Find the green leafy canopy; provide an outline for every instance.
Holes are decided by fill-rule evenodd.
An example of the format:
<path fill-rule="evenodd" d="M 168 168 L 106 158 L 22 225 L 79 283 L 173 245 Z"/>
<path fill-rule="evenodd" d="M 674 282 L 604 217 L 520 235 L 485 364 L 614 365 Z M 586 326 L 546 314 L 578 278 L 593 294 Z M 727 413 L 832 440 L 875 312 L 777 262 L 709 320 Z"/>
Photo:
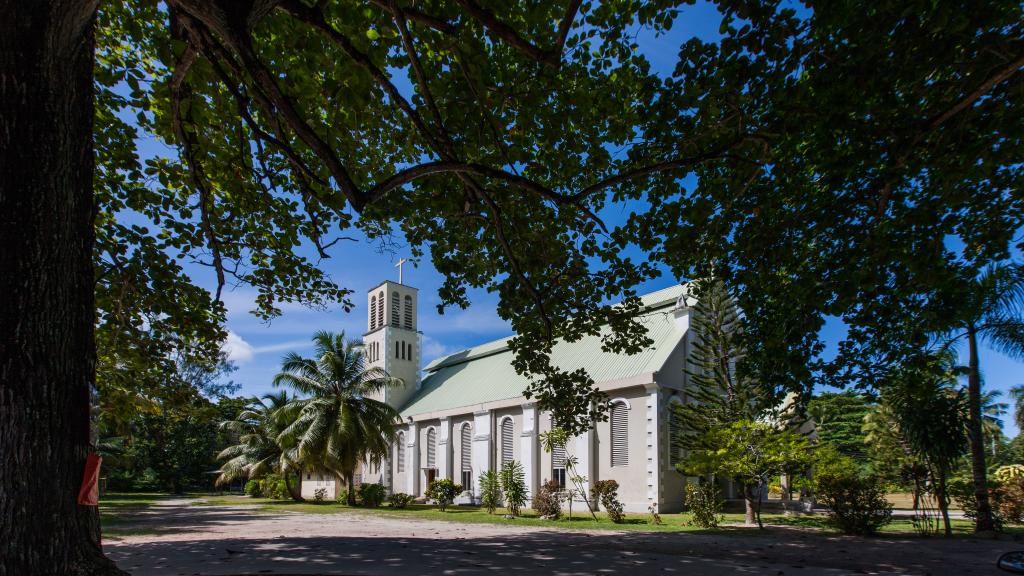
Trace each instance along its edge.
<path fill-rule="evenodd" d="M 783 390 L 808 390 L 821 349 L 817 334 L 827 313 L 851 325 L 851 342 L 833 373 L 857 372 L 857 344 L 906 331 L 888 318 L 933 296 L 950 260 L 972 269 L 1006 257 L 1021 223 L 1020 182 L 1022 27 L 1021 5 L 1001 1 L 885 2 L 870 5 L 826 4 L 800 15 L 785 2 L 714 1 L 721 18 L 720 39 L 680 38 L 672 72 L 658 75 L 636 41 L 636 27 L 663 34 L 695 8 L 689 2 L 649 1 L 507 3 L 262 0 L 104 4 L 97 19 L 97 248 L 100 340 L 112 356 L 142 341 L 158 348 L 189 340 L 214 355 L 224 317 L 219 287 L 236 280 L 258 288 L 257 314 L 273 316 L 280 302 L 347 305 L 348 290 L 326 277 L 299 247 L 324 255 L 353 228 L 380 240 L 399 229 L 418 258 L 429 256 L 446 279 L 440 290 L 442 306 L 466 306 L 466 288 L 482 287 L 500 294 L 499 314 L 515 328 L 516 369 L 535 378 L 528 392 L 572 433 L 602 416 L 603 398 L 585 371 L 565 373 L 547 361 L 552 338 L 576 339 L 610 323 L 607 348 L 635 352 L 650 344 L 636 320 L 636 287 L 665 269 L 681 279 L 720 273 L 738 293 L 748 348 L 743 370 Z M 183 261 L 209 264 L 219 285 L 212 295 L 181 274 Z M 135 142 L 147 133 L 175 147 L 166 157 L 143 157 Z M 625 221 L 609 227 L 601 217 L 613 210 L 629 213 Z M 965 247 L 955 253 L 942 241 L 951 236 Z"/>

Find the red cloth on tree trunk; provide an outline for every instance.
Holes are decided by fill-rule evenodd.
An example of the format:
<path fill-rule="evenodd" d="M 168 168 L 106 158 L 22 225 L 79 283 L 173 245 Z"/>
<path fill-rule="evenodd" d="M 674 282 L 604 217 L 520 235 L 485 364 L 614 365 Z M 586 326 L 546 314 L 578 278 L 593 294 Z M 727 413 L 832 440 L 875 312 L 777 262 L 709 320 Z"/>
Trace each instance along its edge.
<path fill-rule="evenodd" d="M 88 454 L 85 466 L 85 470 L 77 501 L 79 505 L 94 506 L 98 506 L 98 484 L 101 461 L 101 457 L 96 454 Z"/>

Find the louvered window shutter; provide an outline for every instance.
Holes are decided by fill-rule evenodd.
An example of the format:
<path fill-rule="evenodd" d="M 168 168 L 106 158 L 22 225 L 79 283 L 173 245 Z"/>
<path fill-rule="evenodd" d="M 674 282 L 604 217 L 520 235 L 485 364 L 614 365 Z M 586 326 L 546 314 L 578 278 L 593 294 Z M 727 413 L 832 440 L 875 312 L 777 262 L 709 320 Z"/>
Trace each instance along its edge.
<path fill-rule="evenodd" d="M 376 329 L 377 311 L 377 298 L 375 295 L 371 297 L 370 314 L 370 331 Z"/>
<path fill-rule="evenodd" d="M 378 298 L 379 303 L 379 307 L 377 311 L 378 314 L 377 319 L 378 319 L 377 323 L 378 327 L 383 327 L 384 325 L 385 299 L 385 295 L 384 291 L 380 291 Z"/>
<path fill-rule="evenodd" d="M 555 445 L 552 449 L 552 467 L 555 469 L 564 469 L 566 462 L 566 454 L 564 446 Z"/>
<path fill-rule="evenodd" d="M 628 408 L 624 403 L 618 402 L 612 406 L 610 421 L 611 433 L 611 466 L 624 466 L 628 465 Z"/>
<path fill-rule="evenodd" d="M 405 470 L 405 454 L 406 450 L 404 433 L 399 433 L 397 440 L 398 444 L 397 451 L 397 471 L 402 474 Z"/>
<path fill-rule="evenodd" d="M 404 299 L 404 327 L 409 330 L 413 329 L 413 313 L 412 296 L 406 295 Z"/>
<path fill-rule="evenodd" d="M 433 429 L 429 429 L 427 436 L 427 468 L 436 468 L 436 431 Z"/>
<path fill-rule="evenodd" d="M 674 410 L 669 413 L 669 437 L 668 441 L 669 453 L 669 462 L 671 466 L 675 466 L 680 461 L 680 451 L 678 434 L 680 433 L 679 416 Z"/>
<path fill-rule="evenodd" d="M 502 433 L 501 444 L 501 463 L 503 465 L 513 460 L 513 423 L 511 418 L 507 418 L 502 421 L 501 429 Z"/>
<path fill-rule="evenodd" d="M 392 295 L 391 321 L 391 325 L 397 327 L 399 326 L 400 304 L 400 297 L 398 292 L 393 292 Z"/>
<path fill-rule="evenodd" d="M 471 471 L 472 466 L 471 462 L 472 452 L 472 437 L 471 426 L 467 424 L 462 426 L 461 433 L 461 467 L 462 471 Z"/>

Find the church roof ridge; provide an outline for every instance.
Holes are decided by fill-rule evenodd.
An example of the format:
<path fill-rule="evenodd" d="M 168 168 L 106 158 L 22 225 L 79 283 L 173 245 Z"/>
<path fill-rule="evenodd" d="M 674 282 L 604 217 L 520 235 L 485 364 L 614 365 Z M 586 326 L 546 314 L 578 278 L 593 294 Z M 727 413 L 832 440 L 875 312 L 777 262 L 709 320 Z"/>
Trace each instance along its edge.
<path fill-rule="evenodd" d="M 509 350 L 509 342 L 515 335 L 487 342 L 435 358 L 422 368 L 426 372 L 433 372 L 443 367 L 470 361 Z M 652 310 L 675 304 L 681 296 L 690 294 L 690 283 L 671 285 L 666 288 L 639 295 L 642 303 L 643 313 Z"/>
<path fill-rule="evenodd" d="M 399 410 L 403 417 L 521 396 L 529 381 L 514 371 L 508 343 L 510 336 L 437 358 L 425 367 L 421 389 Z M 569 371 L 584 367 L 597 383 L 658 372 L 681 342 L 686 330 L 677 323 L 670 309 L 690 293 L 687 285 L 677 285 L 640 296 L 644 310 L 637 318 L 644 325 L 653 344 L 635 355 L 629 355 L 603 351 L 602 335 L 588 335 L 575 342 L 556 341 L 551 357 L 553 364 Z"/>

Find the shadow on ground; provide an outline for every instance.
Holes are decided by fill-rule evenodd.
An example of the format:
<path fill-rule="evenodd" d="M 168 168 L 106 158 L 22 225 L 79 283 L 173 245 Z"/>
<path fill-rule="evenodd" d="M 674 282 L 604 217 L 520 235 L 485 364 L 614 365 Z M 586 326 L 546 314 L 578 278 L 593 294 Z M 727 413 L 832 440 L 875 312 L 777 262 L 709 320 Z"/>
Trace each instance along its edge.
<path fill-rule="evenodd" d="M 635 576 L 650 574 L 685 574 L 689 576 L 720 574 L 757 574 L 788 575 L 823 574 L 999 574 L 993 564 L 1001 552 L 1021 546 L 1012 542 L 960 542 L 956 550 L 943 546 L 952 542 L 808 536 L 794 531 L 790 540 L 774 539 L 770 541 L 680 534 L 572 533 L 561 531 L 532 531 L 485 538 L 435 537 L 429 522 L 412 537 L 306 536 L 292 533 L 270 538 L 229 538 L 108 544 L 105 551 L 122 568 L 140 575 L 344 574 L 348 575 L 491 574 L 624 574 Z M 353 516 L 349 530 L 358 533 L 359 517 Z M 203 522 L 218 522 L 218 514 L 208 514 Z"/>

